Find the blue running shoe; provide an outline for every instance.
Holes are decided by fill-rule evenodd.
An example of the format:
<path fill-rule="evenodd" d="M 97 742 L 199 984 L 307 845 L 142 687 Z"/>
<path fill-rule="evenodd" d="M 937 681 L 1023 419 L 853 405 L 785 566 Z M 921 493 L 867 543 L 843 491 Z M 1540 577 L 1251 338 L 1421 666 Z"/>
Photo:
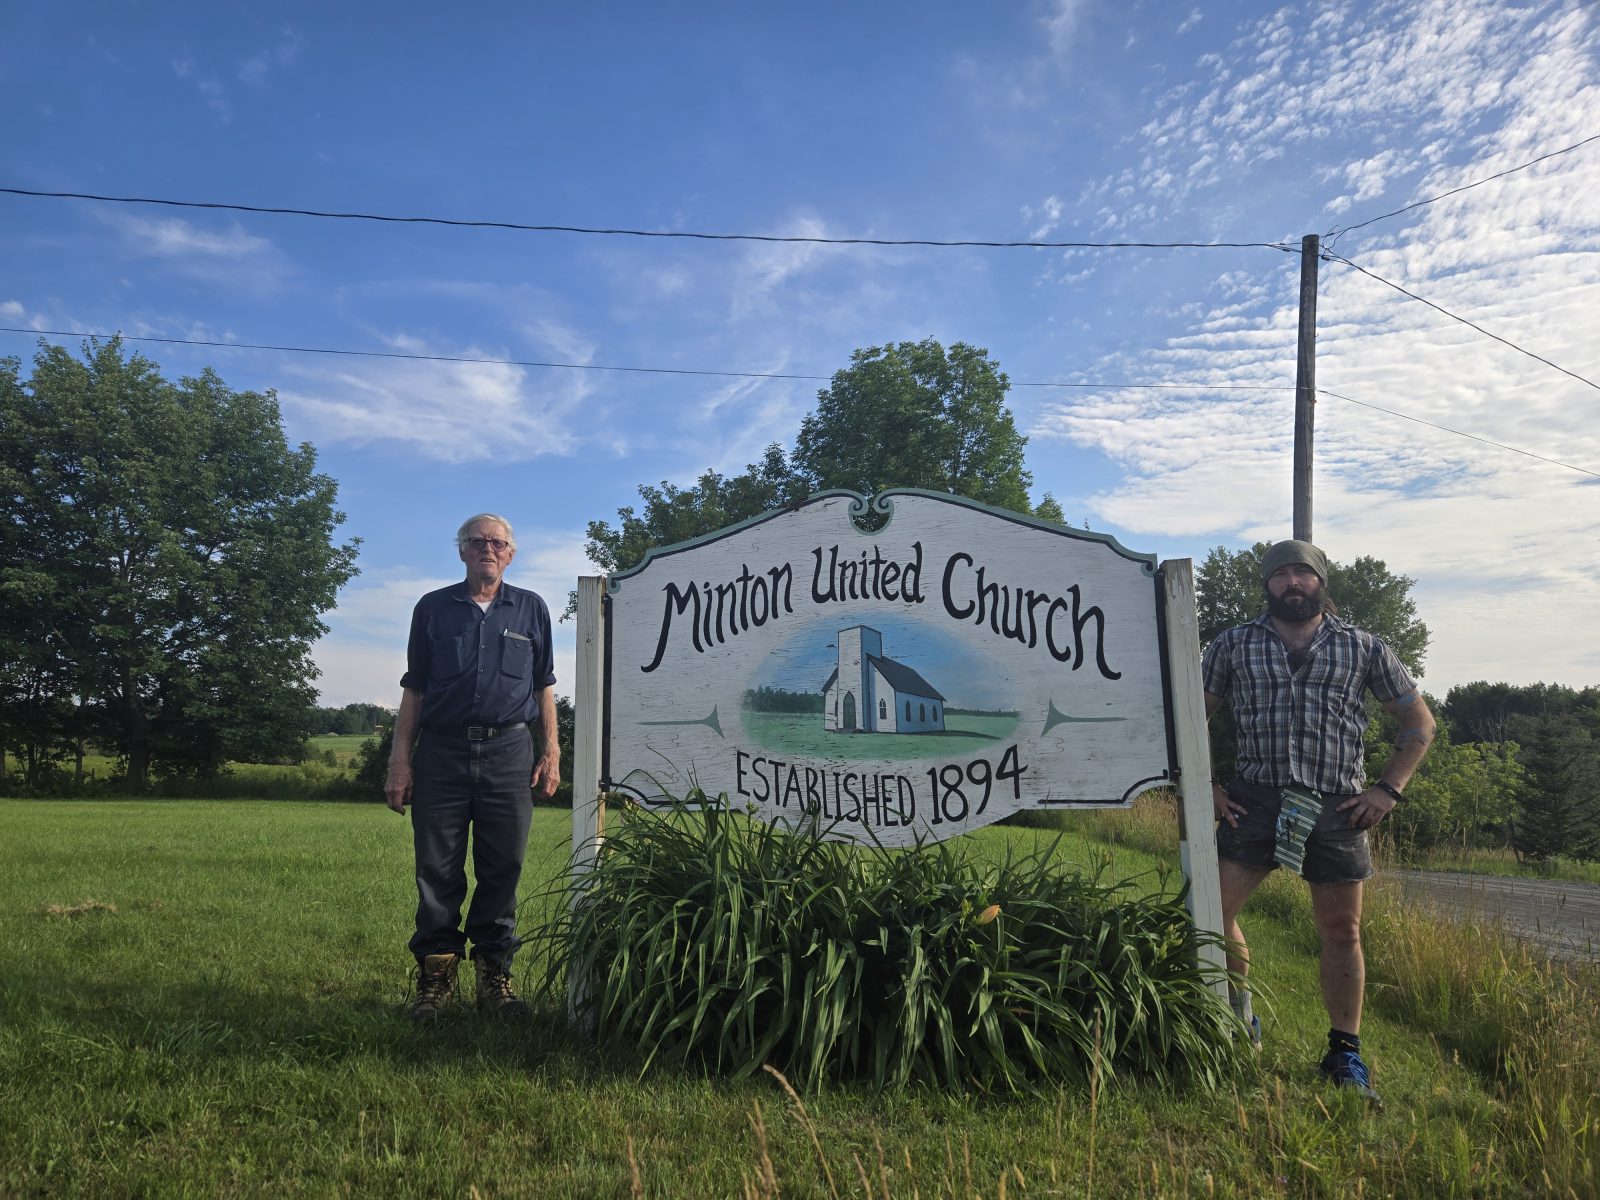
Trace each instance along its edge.
<path fill-rule="evenodd" d="M 1252 1050 L 1259 1054 L 1262 1049 L 1262 1026 L 1259 1016 L 1253 1014 L 1248 1027 L 1249 1042 Z"/>
<path fill-rule="evenodd" d="M 1338 1087 L 1352 1089 L 1381 1108 L 1382 1101 L 1372 1086 L 1368 1068 L 1358 1053 L 1351 1050 L 1330 1051 L 1320 1062 L 1320 1072 Z"/>

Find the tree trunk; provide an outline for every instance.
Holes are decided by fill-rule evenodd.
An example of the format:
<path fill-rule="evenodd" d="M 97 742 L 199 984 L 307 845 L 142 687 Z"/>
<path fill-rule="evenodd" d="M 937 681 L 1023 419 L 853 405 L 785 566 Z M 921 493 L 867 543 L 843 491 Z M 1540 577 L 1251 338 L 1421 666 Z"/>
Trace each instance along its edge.
<path fill-rule="evenodd" d="M 148 784 L 151 754 L 150 735 L 150 721 L 143 708 L 135 682 L 130 674 L 125 676 L 121 695 L 113 699 L 114 708 L 121 711 L 123 749 L 127 758 L 126 781 L 129 787 L 136 790 L 143 790 Z"/>
<path fill-rule="evenodd" d="M 130 736 L 126 743 L 126 754 L 127 760 L 126 781 L 129 787 L 136 790 L 143 790 L 148 782 L 150 758 L 149 740 L 147 736 Z"/>

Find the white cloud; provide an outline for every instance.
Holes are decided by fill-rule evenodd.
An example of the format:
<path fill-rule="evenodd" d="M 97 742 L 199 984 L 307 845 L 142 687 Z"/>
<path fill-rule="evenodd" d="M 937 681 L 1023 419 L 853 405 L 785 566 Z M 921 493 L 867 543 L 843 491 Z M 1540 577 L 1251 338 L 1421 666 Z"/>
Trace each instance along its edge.
<path fill-rule="evenodd" d="M 569 325 L 546 315 L 528 317 L 517 324 L 524 336 L 539 345 L 548 348 L 553 354 L 553 361 L 578 364 L 588 364 L 594 361 L 597 347 L 591 338 Z"/>
<path fill-rule="evenodd" d="M 1291 27 L 1283 10 L 1235 43 L 1259 61 L 1253 73 L 1198 95 L 1171 93 L 1148 129 L 1145 187 L 1170 174 L 1170 195 L 1205 197 L 1213 183 L 1184 169 L 1214 138 L 1243 189 L 1262 177 L 1258 155 L 1271 144 L 1298 142 L 1297 161 L 1346 189 L 1328 207 L 1358 216 L 1457 188 L 1584 137 L 1600 119 L 1594 16 L 1571 3 L 1544 17 L 1483 1 L 1379 10 L 1377 20 L 1356 18 L 1349 6 L 1326 6 L 1308 28 Z M 1326 396 L 1317 403 L 1315 534 L 1336 559 L 1372 554 L 1416 579 L 1419 608 L 1435 634 L 1427 671 L 1437 688 L 1477 678 L 1592 682 L 1600 662 L 1600 639 L 1576 627 L 1552 655 L 1548 630 L 1568 613 L 1600 528 L 1600 487 L 1576 473 Z M 1600 303 L 1600 155 L 1578 151 L 1335 240 L 1336 248 L 1363 266 L 1575 371 L 1600 380 L 1600 351 L 1589 330 Z M 1123 481 L 1086 500 L 1091 520 L 1150 536 L 1239 543 L 1288 535 L 1293 393 L 1104 391 L 1042 407 L 1030 433 L 1098 450 L 1124 468 Z M 1600 422 L 1591 421 L 1594 391 L 1348 269 L 1328 263 L 1319 286 L 1318 383 L 1326 390 L 1600 471 Z M 1211 305 L 1144 359 L 1145 378 L 1293 386 L 1297 282 L 1292 266 L 1217 278 Z M 1421 133 L 1414 146 L 1385 143 L 1385 129 L 1398 123 Z M 1129 378 L 1127 363 L 1106 359 L 1104 373 Z M 1297 76 L 1282 68 L 1286 48 L 1302 69 Z M 1115 176 L 1091 189 L 1107 196 Z"/>
<path fill-rule="evenodd" d="M 20 301 L 12 299 L 0 304 L 0 318 L 10 322 L 21 322 L 27 319 L 26 310 Z"/>
<path fill-rule="evenodd" d="M 304 44 L 304 38 L 293 27 L 286 27 L 276 45 L 239 62 L 235 75 L 240 81 L 251 87 L 263 87 L 268 83 L 270 75 L 276 70 L 294 64 Z"/>
<path fill-rule="evenodd" d="M 1022 215 L 1025 223 L 1039 222 L 1029 235 L 1031 240 L 1044 240 L 1061 225 L 1064 209 L 1063 204 L 1057 196 L 1052 194 L 1044 199 L 1036 209 L 1024 205 Z"/>
<path fill-rule="evenodd" d="M 213 78 L 206 78 L 198 81 L 196 86 L 206 104 L 220 121 L 224 123 L 231 122 L 233 115 L 232 104 L 220 82 Z"/>
<path fill-rule="evenodd" d="M 584 380 L 495 363 L 362 360 L 339 369 L 296 363 L 286 368 L 297 381 L 281 385 L 278 393 L 288 415 L 305 426 L 311 440 L 359 445 L 394 442 L 425 458 L 452 463 L 495 460 L 520 461 L 546 454 L 569 454 L 576 442 L 572 427 L 577 408 L 587 390 Z M 444 351 L 411 337 L 394 337 L 387 342 L 401 353 L 427 354 Z M 447 353 L 472 358 L 505 357 L 468 346 Z"/>
<path fill-rule="evenodd" d="M 158 261 L 174 272 L 198 280 L 258 294 L 273 291 L 293 272 L 288 260 L 269 239 L 249 232 L 236 221 L 203 224 L 175 217 L 153 217 L 124 212 L 98 213 L 98 217 L 118 232 L 121 252 L 132 258 Z"/>
<path fill-rule="evenodd" d="M 841 257 L 842 247 L 812 242 L 747 244 L 740 258 L 730 290 L 733 316 L 744 317 L 771 311 L 777 294 L 807 274 Z M 779 229 L 778 236 L 818 238 L 834 236 L 823 221 L 814 215 L 801 215 L 792 219 Z"/>
<path fill-rule="evenodd" d="M 126 245 L 137 253 L 166 258 L 216 257 L 232 260 L 262 256 L 273 252 L 272 242 L 247 232 L 236 221 L 226 229 L 205 228 L 180 218 L 153 218 L 121 214 L 111 219 L 124 235 Z"/>
<path fill-rule="evenodd" d="M 1052 53 L 1058 57 L 1071 50 L 1089 0 L 1051 0 L 1049 8 L 1041 22 Z"/>

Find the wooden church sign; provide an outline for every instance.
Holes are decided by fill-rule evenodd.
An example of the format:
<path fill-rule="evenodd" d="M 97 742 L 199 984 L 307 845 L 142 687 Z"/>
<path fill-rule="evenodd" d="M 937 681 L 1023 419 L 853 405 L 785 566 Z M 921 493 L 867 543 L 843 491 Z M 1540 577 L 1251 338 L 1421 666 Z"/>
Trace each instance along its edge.
<path fill-rule="evenodd" d="M 944 494 L 902 489 L 867 501 L 847 491 L 824 493 L 706 537 L 653 551 L 635 569 L 610 578 L 604 590 L 601 784 L 654 805 L 698 789 L 767 820 L 812 828 L 826 836 L 896 845 L 962 833 L 1031 807 L 1127 805 L 1139 791 L 1172 782 L 1176 774 L 1163 653 L 1163 599 L 1155 557 L 1129 552 L 1112 537 L 1031 519 Z M 866 531 L 856 522 L 871 515 L 881 527 Z"/>

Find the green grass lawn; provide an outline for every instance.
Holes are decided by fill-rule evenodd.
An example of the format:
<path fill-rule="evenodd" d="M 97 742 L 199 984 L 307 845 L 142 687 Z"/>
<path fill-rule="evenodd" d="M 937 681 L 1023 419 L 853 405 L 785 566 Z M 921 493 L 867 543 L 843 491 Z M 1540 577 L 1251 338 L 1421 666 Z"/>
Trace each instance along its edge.
<path fill-rule="evenodd" d="M 865 1196 L 1600 1196 L 1600 1037 L 1593 1018 L 1596 974 L 1564 975 L 1487 927 L 1428 924 L 1379 883 L 1369 906 L 1370 1007 L 1364 1035 L 1387 1106 L 1380 1113 L 1323 1087 L 1311 1072 L 1324 1032 L 1305 889 L 1292 879 L 1273 879 L 1246 917 L 1259 979 L 1271 989 L 1265 1054 L 1235 1092 L 1182 1094 L 1137 1084 L 1003 1101 L 920 1090 L 895 1096 L 842 1087 L 793 1102 L 772 1078 L 737 1084 L 598 1058 L 551 1013 L 512 1028 L 478 1021 L 468 1008 L 423 1031 L 402 1020 L 412 903 L 409 823 L 380 806 L 279 801 L 0 801 L 0 937 L 12 948 L 0 992 L 0 1196 Z M 1160 810 L 1085 814 L 1057 850 L 1090 870 L 1109 855 L 1112 876 L 1148 874 L 1168 823 Z M 533 898 L 566 859 L 569 814 L 537 809 L 524 893 Z M 1031 846 L 1050 833 L 992 828 L 974 836 L 997 855 L 1013 838 Z"/>

